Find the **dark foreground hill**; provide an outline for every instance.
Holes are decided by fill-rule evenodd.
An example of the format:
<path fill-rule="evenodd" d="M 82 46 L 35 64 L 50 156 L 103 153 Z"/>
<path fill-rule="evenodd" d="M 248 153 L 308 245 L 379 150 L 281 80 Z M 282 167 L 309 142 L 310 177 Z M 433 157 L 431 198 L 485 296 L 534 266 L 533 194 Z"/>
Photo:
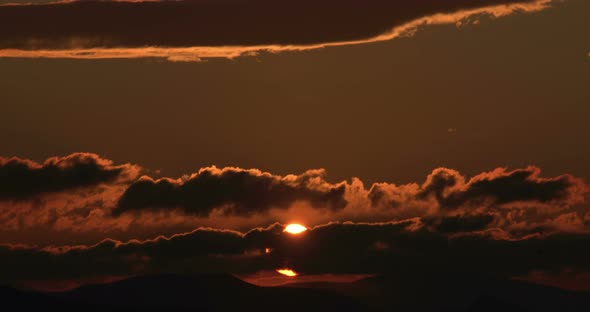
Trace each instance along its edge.
<path fill-rule="evenodd" d="M 325 283 L 291 284 L 284 287 L 315 289 L 329 289 L 334 292 L 354 299 L 358 302 L 375 310 L 388 311 L 445 311 L 468 312 L 501 311 L 505 312 L 516 311 L 560 311 L 577 312 L 590 311 L 590 293 L 572 291 L 516 280 L 505 280 L 465 275 L 461 276 L 443 273 L 433 273 L 426 274 L 412 273 L 385 276 L 377 276 L 368 278 L 352 283 L 335 284 Z"/>
<path fill-rule="evenodd" d="M 369 278 L 352 283 L 316 283 L 287 285 L 282 287 L 260 287 L 249 284 L 230 275 L 207 275 L 191 276 L 169 275 L 152 275 L 132 278 L 107 284 L 89 285 L 65 292 L 53 293 L 40 293 L 0 287 L 0 297 L 3 307 L 12 307 L 8 311 L 291 311 L 313 310 L 318 311 L 466 311 L 590 311 L 590 294 L 570 291 L 517 281 L 503 281 L 464 277 L 431 276 L 427 279 L 407 276 L 381 276 Z"/>
<path fill-rule="evenodd" d="M 13 311 L 298 311 L 307 310 L 311 307 L 321 309 L 347 311 L 363 311 L 367 309 L 353 299 L 329 290 L 297 288 L 297 289 L 274 287 L 260 287 L 249 284 L 230 275 L 212 275 L 184 276 L 167 274 L 136 277 L 107 284 L 87 285 L 67 292 L 51 293 L 40 293 L 0 287 L 0 298 L 4 306 L 15 307 Z"/>

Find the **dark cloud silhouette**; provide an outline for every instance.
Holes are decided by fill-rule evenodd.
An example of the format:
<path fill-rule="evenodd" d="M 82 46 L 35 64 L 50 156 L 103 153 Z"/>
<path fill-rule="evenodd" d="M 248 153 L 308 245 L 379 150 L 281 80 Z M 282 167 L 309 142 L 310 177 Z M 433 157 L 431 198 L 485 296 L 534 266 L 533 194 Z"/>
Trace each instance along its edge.
<path fill-rule="evenodd" d="M 580 233 L 588 230 L 590 212 L 584 202 L 588 188 L 582 180 L 570 175 L 542 177 L 539 169 L 535 167 L 512 170 L 501 168 L 467 177 L 454 170 L 443 168 L 435 169 L 423 182 L 400 185 L 389 183 L 375 183 L 367 189 L 359 179 L 337 183 L 327 182 L 324 169 L 310 170 L 298 175 L 275 175 L 255 169 L 225 168 L 208 167 L 177 179 L 143 177 L 138 179 L 139 166 L 128 164 L 117 165 L 94 154 L 78 153 L 63 157 L 53 157 L 41 163 L 15 158 L 0 158 L 0 243 L 57 244 L 88 244 L 109 237 L 120 240 L 143 239 L 162 234 L 170 235 L 205 226 L 243 231 L 261 224 L 298 221 L 312 226 L 336 220 L 362 222 L 392 221 L 419 218 L 432 231 L 449 234 L 458 234 L 497 228 L 516 237 L 541 233 Z"/>
<path fill-rule="evenodd" d="M 421 196 L 434 192 L 442 207 L 452 209 L 470 202 L 482 202 L 488 200 L 493 204 L 501 205 L 503 204 L 533 201 L 544 203 L 561 201 L 568 202 L 581 191 L 585 189 L 583 182 L 569 175 L 565 175 L 554 178 L 544 179 L 539 177 L 540 172 L 539 168 L 529 167 L 530 168 L 515 170 L 510 172 L 498 171 L 474 177 L 466 184 L 456 190 L 452 190 L 452 186 L 456 185 L 456 178 L 452 177 L 441 184 L 447 186 L 442 188 L 434 187 L 434 191 L 428 190 L 431 186 L 426 186 L 425 191 Z M 451 192 L 446 196 L 442 193 L 451 186 Z M 444 176 L 448 178 L 449 174 Z"/>
<path fill-rule="evenodd" d="M 0 6 L 0 50 L 43 50 L 166 47 L 238 47 L 307 46 L 368 40 L 390 32 L 395 28 L 433 14 L 449 14 L 459 11 L 508 4 L 536 4 L 548 0 L 453 0 L 389 1 L 381 0 L 366 2 L 351 0 L 334 0 L 324 1 L 302 0 L 277 1 L 271 0 L 186 0 L 182 1 L 71 1 L 51 4 Z M 129 51 L 121 50 L 100 54 L 104 57 L 129 56 Z M 68 57 L 90 57 L 98 51 L 81 51 Z M 162 56 L 163 51 L 146 51 L 132 52 L 148 56 Z M 174 58 L 191 58 L 185 54 L 195 51 L 184 51 Z M 253 51 L 244 51 L 233 53 L 225 51 L 221 55 L 237 55 Z M 26 55 L 15 53 L 2 53 L 6 56 Z M 36 56 L 50 56 L 46 51 Z M 199 51 L 206 56 L 208 51 Z"/>
<path fill-rule="evenodd" d="M 558 274 L 563 271 L 590 272 L 590 254 L 587 247 L 590 237 L 587 233 L 559 233 L 518 237 L 509 237 L 502 230 L 494 229 L 450 235 L 434 230 L 419 219 L 412 219 L 397 222 L 375 223 L 333 223 L 315 227 L 297 236 L 283 232 L 280 223 L 243 233 L 225 230 L 201 229 L 188 233 L 142 241 L 132 241 L 124 243 L 112 240 L 105 240 L 96 245 L 38 249 L 21 246 L 4 246 L 0 248 L 3 264 L 0 268 L 0 278 L 3 283 L 16 283 L 35 280 L 88 279 L 99 276 L 123 276 L 159 273 L 210 273 L 215 272 L 250 273 L 262 270 L 273 270 L 280 267 L 289 267 L 301 273 L 347 273 L 390 274 L 398 272 L 415 272 L 425 274 L 443 271 L 449 274 L 472 274 L 503 278 L 527 275 L 531 272 L 546 272 L 550 274 Z"/>
<path fill-rule="evenodd" d="M 179 265 L 186 261 L 194 261 L 195 270 L 201 270 L 205 272 L 213 267 L 214 261 L 207 263 L 211 267 L 199 266 L 198 262 L 200 258 L 237 255 L 243 251 L 242 234 L 238 232 L 208 229 L 200 229 L 189 233 L 174 235 L 170 237 L 161 236 L 151 240 L 140 241 L 134 240 L 124 243 L 116 240 L 106 239 L 94 245 L 87 246 L 83 245 L 38 249 L 22 246 L 14 246 L 6 245 L 0 248 L 0 254 L 3 258 L 2 275 L 8 279 L 22 279 L 22 275 L 28 280 L 45 279 L 73 279 L 81 277 L 110 276 L 125 276 L 152 271 L 173 269 L 175 263 Z M 22 272 L 14 268 L 24 268 Z M 184 263 L 181 267 L 186 267 L 188 263 Z"/>
<path fill-rule="evenodd" d="M 116 183 L 130 180 L 138 174 L 139 168 L 132 165 L 113 165 L 112 161 L 101 158 L 95 154 L 83 153 L 77 153 L 62 157 L 52 157 L 40 164 L 29 160 L 17 158 L 0 158 L 0 200 L 18 200 L 29 199 L 43 193 L 61 192 L 83 187 L 95 187 L 103 183 Z"/>
<path fill-rule="evenodd" d="M 351 184 L 344 182 L 336 184 L 326 182 L 324 170 L 311 170 L 298 176 L 276 176 L 253 169 L 226 168 L 222 169 L 213 167 L 203 169 L 189 177 L 176 180 L 165 178 L 157 180 L 145 177 L 130 185 L 123 194 L 113 212 L 114 217 L 127 212 L 170 210 L 178 209 L 185 214 L 206 217 L 215 209 L 219 208 L 226 215 L 246 216 L 268 211 L 273 208 L 287 208 L 297 201 L 305 201 L 315 208 L 329 208 L 333 213 L 349 208 L 349 201 L 358 202 L 368 199 L 375 211 L 395 216 L 397 211 L 406 211 L 406 216 L 437 216 L 457 212 L 469 213 L 483 210 L 489 212 L 511 209 L 520 209 L 524 206 L 547 206 L 549 211 L 560 211 L 582 202 L 588 189 L 583 181 L 570 175 L 547 178 L 540 177 L 540 169 L 533 167 L 508 171 L 502 168 L 480 174 L 468 179 L 456 171 L 444 168 L 435 169 L 422 185 L 412 184 L 399 186 L 386 183 L 377 183 L 371 186 L 368 193 L 360 192 Z M 421 206 L 427 209 L 413 209 Z"/>
<path fill-rule="evenodd" d="M 404 189 L 390 184 L 374 184 L 368 195 L 373 206 L 384 204 L 395 208 L 401 205 L 419 201 L 427 201 L 432 198 L 440 209 L 449 211 L 458 209 L 483 208 L 493 209 L 501 206 L 505 208 L 519 208 L 525 205 L 549 205 L 558 210 L 583 201 L 584 194 L 588 192 L 588 188 L 582 180 L 569 175 L 563 175 L 551 178 L 540 178 L 540 169 L 535 166 L 511 171 L 501 168 L 474 176 L 468 180 L 457 171 L 444 168 L 440 168 L 433 171 L 422 185 Z"/>
<path fill-rule="evenodd" d="M 478 215 L 468 216 L 464 215 L 425 219 L 425 223 L 431 225 L 437 232 L 446 233 L 452 233 L 469 232 L 485 230 L 494 220 L 494 216 L 490 214 Z"/>
<path fill-rule="evenodd" d="M 324 180 L 325 172 L 321 170 L 311 170 L 299 176 L 276 176 L 256 170 L 247 170 L 236 168 L 228 168 L 220 169 L 213 167 L 203 169 L 184 180 L 178 181 L 167 179 L 154 180 L 149 178 L 143 178 L 129 186 L 120 199 L 117 206 L 113 212 L 115 216 L 130 211 L 153 210 L 169 210 L 177 208 L 190 215 L 207 216 L 216 208 L 221 208 L 226 215 L 249 215 L 267 211 L 272 208 L 287 208 L 297 201 L 307 201 L 312 207 L 325 208 L 337 210 L 345 207 L 347 203 L 344 197 L 346 183 L 330 184 Z"/>

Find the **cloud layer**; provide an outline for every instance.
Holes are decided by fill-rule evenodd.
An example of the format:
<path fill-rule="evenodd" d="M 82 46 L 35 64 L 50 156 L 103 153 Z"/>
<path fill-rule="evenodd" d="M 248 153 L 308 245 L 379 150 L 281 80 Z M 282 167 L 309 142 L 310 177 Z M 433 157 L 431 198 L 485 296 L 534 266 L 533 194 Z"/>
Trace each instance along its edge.
<path fill-rule="evenodd" d="M 307 201 L 314 207 L 326 207 L 330 209 L 343 209 L 347 204 L 343 196 L 346 188 L 346 184 L 331 185 L 324 180 L 325 172 L 321 170 L 311 170 L 298 176 L 292 175 L 282 177 L 273 175 L 256 170 L 245 170 L 237 168 L 230 168 L 218 169 L 213 167 L 203 169 L 184 180 L 158 179 L 144 178 L 130 185 L 120 199 L 116 208 L 113 213 L 118 215 L 127 211 L 153 209 L 151 210 L 178 208 L 187 214 L 206 217 L 216 208 L 222 209 L 224 214 L 233 215 L 250 215 L 267 211 L 273 208 L 288 208 L 297 201 Z"/>
<path fill-rule="evenodd" d="M 0 183 L 2 187 L 0 202 L 0 255 L 4 265 L 0 267 L 0 283 L 29 284 L 39 281 L 78 283 L 91 280 L 109 280 L 137 274 L 170 272 L 174 273 L 225 272 L 244 274 L 284 267 L 311 274 L 390 274 L 408 270 L 419 272 L 435 272 L 442 267 L 448 272 L 460 274 L 486 273 L 498 277 L 559 276 L 564 272 L 589 273 L 590 256 L 585 247 L 590 241 L 590 212 L 584 200 L 589 188 L 582 180 L 567 174 L 554 177 L 543 177 L 539 168 L 533 167 L 511 170 L 500 168 L 469 177 L 449 168 L 436 168 L 423 182 L 398 185 L 391 183 L 376 183 L 367 187 L 358 179 L 334 183 L 329 181 L 324 170 L 309 170 L 301 174 L 280 176 L 254 169 L 208 167 L 178 179 L 137 175 L 146 170 L 137 165 L 127 164 L 118 165 L 95 154 L 78 153 L 62 157 L 52 157 L 41 163 L 15 158 L 3 158 L 0 162 Z M 298 219 L 312 228 L 297 237 L 283 232 L 283 225 L 274 221 L 290 222 Z"/>
<path fill-rule="evenodd" d="M 52 157 L 41 163 L 19 158 L 0 158 L 0 200 L 17 200 L 30 199 L 41 194 L 68 191 L 86 187 L 95 187 L 105 183 L 119 183 L 134 179 L 138 174 L 138 168 L 129 164 L 114 166 L 112 161 L 101 158 L 95 154 L 83 153 L 76 153 L 65 157 Z"/>
<path fill-rule="evenodd" d="M 32 281 L 86 280 L 95 279 L 101 276 L 111 278 L 142 274 L 165 273 L 207 273 L 218 272 L 243 274 L 288 267 L 307 274 L 402 274 L 412 272 L 418 276 L 444 272 L 450 276 L 462 274 L 482 275 L 488 277 L 506 278 L 527 276 L 532 272 L 544 272 L 548 274 L 558 274 L 562 272 L 589 272 L 590 254 L 586 247 L 590 240 L 589 234 L 565 234 L 537 235 L 515 240 L 502 238 L 501 229 L 492 229 L 451 236 L 430 229 L 416 219 L 395 222 L 377 223 L 332 223 L 315 227 L 298 236 L 285 233 L 281 224 L 275 224 L 267 228 L 257 228 L 245 233 L 224 230 L 202 229 L 169 237 L 159 237 L 151 240 L 122 242 L 107 239 L 95 245 L 37 249 L 20 246 L 1 246 L 0 251 L 4 264 L 0 269 L 1 282 L 24 285 Z"/>
<path fill-rule="evenodd" d="M 513 170 L 498 168 L 469 178 L 454 170 L 446 168 L 435 169 L 423 182 L 398 185 L 391 183 L 375 183 L 369 186 L 354 177 L 350 181 L 330 182 L 324 169 L 310 170 L 303 173 L 280 176 L 254 169 L 208 167 L 179 178 L 139 176 L 140 172 L 149 171 L 131 163 L 119 165 L 93 154 L 78 153 L 63 157 L 53 157 L 41 163 L 15 158 L 1 159 L 0 164 L 0 243 L 53 244 L 73 244 L 88 243 L 108 237 L 124 240 L 185 232 L 200 226 L 245 230 L 270 223 L 299 221 L 309 225 L 321 224 L 335 220 L 365 222 L 379 222 L 420 218 L 425 226 L 442 233 L 457 233 L 499 228 L 513 238 L 544 232 L 585 232 L 590 218 L 590 213 L 584 203 L 589 188 L 582 180 L 571 175 L 543 177 L 539 168 L 531 167 Z"/>
<path fill-rule="evenodd" d="M 417 188 L 400 187 L 390 184 L 375 184 L 371 189 L 368 195 L 374 205 L 385 204 L 395 208 L 401 205 L 407 205 L 409 201 L 424 201 L 432 198 L 441 211 L 455 211 L 461 208 L 465 209 L 483 207 L 501 207 L 509 209 L 530 205 L 542 206 L 547 205 L 557 209 L 583 201 L 583 195 L 587 189 L 583 181 L 570 175 L 564 175 L 552 178 L 540 178 L 540 168 L 532 167 L 527 168 L 511 171 L 501 168 L 485 173 L 480 174 L 468 180 L 457 171 L 445 168 L 436 169 L 427 178 L 426 182 Z"/>
<path fill-rule="evenodd" d="M 182 1 L 70 1 L 47 4 L 0 6 L 0 57 L 58 57 L 91 58 L 146 57 L 166 57 L 172 60 L 194 60 L 204 57 L 232 57 L 264 50 L 270 51 L 299 50 L 334 45 L 359 43 L 391 39 L 425 24 L 454 23 L 474 15 L 488 14 L 494 16 L 501 16 L 517 11 L 536 11 L 544 8 L 552 0 L 470 0 L 372 1 L 368 3 L 350 0 L 340 1 L 319 1 L 225 0 L 221 1 L 201 0 L 186 0 Z"/>

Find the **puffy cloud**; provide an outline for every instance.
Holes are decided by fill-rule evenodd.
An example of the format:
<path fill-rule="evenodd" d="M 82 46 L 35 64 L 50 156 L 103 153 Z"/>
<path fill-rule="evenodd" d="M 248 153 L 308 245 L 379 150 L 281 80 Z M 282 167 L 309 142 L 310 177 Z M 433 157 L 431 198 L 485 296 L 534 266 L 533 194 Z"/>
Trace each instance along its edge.
<path fill-rule="evenodd" d="M 97 155 L 88 153 L 76 153 L 63 157 L 52 157 L 41 163 L 19 158 L 0 158 L 0 200 L 19 200 L 30 199 L 41 194 L 63 192 L 88 187 L 95 187 L 105 183 L 117 183 L 129 181 L 137 176 L 140 168 L 129 164 L 121 165 L 113 165 L 112 161 L 101 158 Z"/>
<path fill-rule="evenodd" d="M 489 205 L 502 205 L 526 202 L 551 203 L 561 206 L 568 205 L 582 200 L 586 187 L 582 181 L 569 175 L 564 175 L 553 178 L 540 178 L 540 168 L 530 167 L 525 169 L 521 169 L 508 172 L 504 169 L 498 169 L 492 172 L 481 174 L 470 179 L 468 183 L 463 183 L 462 177 L 456 177 L 446 181 L 450 187 L 428 191 L 420 195 L 436 193 L 436 197 L 443 208 L 452 209 L 470 203 L 478 203 L 489 201 Z M 443 194 L 450 188 L 448 195 Z"/>
<path fill-rule="evenodd" d="M 351 0 L 339 1 L 315 1 L 229 0 L 221 1 L 199 0 L 178 1 L 67 1 L 49 4 L 0 6 L 0 56 L 11 57 L 125 58 L 134 57 L 162 57 L 177 61 L 198 60 L 204 57 L 232 57 L 262 51 L 277 51 L 311 49 L 334 45 L 353 44 L 391 39 L 414 31 L 421 25 L 446 23 L 454 24 L 475 15 L 503 16 L 518 11 L 536 11 L 545 8 L 552 0 L 521 0 L 373 1 L 369 3 Z"/>
<path fill-rule="evenodd" d="M 336 210 L 344 208 L 347 204 L 343 196 L 346 189 L 346 183 L 331 185 L 324 180 L 325 172 L 321 170 L 310 170 L 301 175 L 289 175 L 282 177 L 252 169 L 227 168 L 221 169 L 212 167 L 202 169 L 198 172 L 183 180 L 160 179 L 156 180 L 144 178 L 130 185 L 120 199 L 118 204 L 113 212 L 116 216 L 126 211 L 156 209 L 170 209 L 179 208 L 186 214 L 207 217 L 215 208 L 221 208 L 224 214 L 233 215 L 250 215 L 267 211 L 273 208 L 287 208 L 297 201 L 307 201 L 311 206 L 320 208 L 325 207 Z"/>
<path fill-rule="evenodd" d="M 509 171 L 503 167 L 468 178 L 453 170 L 445 168 L 435 169 L 422 184 L 415 183 L 401 186 L 385 183 L 374 184 L 370 189 L 367 196 L 375 210 L 394 219 L 408 217 L 421 217 L 431 226 L 442 232 L 467 232 L 489 228 L 500 228 L 512 234 L 519 235 L 534 233 L 558 231 L 587 231 L 582 219 L 588 208 L 584 204 L 585 196 L 588 192 L 588 186 L 580 179 L 570 175 L 564 175 L 548 178 L 541 177 L 541 169 L 534 167 Z"/>
<path fill-rule="evenodd" d="M 551 178 L 540 178 L 541 171 L 538 167 L 531 167 L 509 171 L 504 168 L 500 168 L 474 176 L 468 180 L 457 171 L 445 168 L 440 168 L 433 171 L 422 185 L 413 184 L 402 186 L 384 183 L 376 184 L 371 188 L 368 196 L 374 206 L 384 205 L 395 209 L 402 206 L 424 204 L 429 203 L 437 207 L 436 213 L 452 213 L 453 211 L 468 212 L 486 211 L 502 209 L 520 209 L 524 207 L 537 208 L 546 208 L 557 211 L 562 210 L 584 201 L 584 195 L 588 192 L 588 188 L 581 179 L 568 175 L 563 175 Z"/>
<path fill-rule="evenodd" d="M 201 217 L 218 216 L 248 216 L 269 214 L 274 217 L 282 210 L 288 210 L 302 202 L 330 218 L 342 219 L 369 220 L 374 217 L 378 220 L 402 219 L 414 217 L 479 216 L 487 220 L 496 217 L 508 218 L 508 213 L 511 220 L 530 217 L 553 217 L 584 202 L 588 188 L 582 180 L 570 175 L 563 175 L 549 178 L 541 177 L 540 168 L 530 167 L 511 171 L 501 168 L 479 174 L 469 179 L 454 170 L 443 168 L 435 169 L 422 184 L 414 183 L 399 185 L 387 183 L 375 183 L 367 190 L 359 179 L 350 182 L 331 183 L 326 181 L 325 170 L 310 170 L 300 175 L 277 176 L 254 169 L 226 168 L 220 169 L 213 167 L 202 169 L 193 175 L 174 180 L 169 178 L 155 180 L 146 176 L 129 186 L 119 200 L 117 206 L 113 211 L 114 217 L 129 212 L 178 211 L 184 214 Z M 514 211 L 521 211 L 521 216 L 517 215 Z"/>
<path fill-rule="evenodd" d="M 96 155 L 78 153 L 63 157 L 54 157 L 40 163 L 14 158 L 2 160 L 0 168 L 0 227 L 0 243 L 55 244 L 87 244 L 109 237 L 120 240 L 139 239 L 188 231 L 203 226 L 244 231 L 251 228 L 276 222 L 287 223 L 297 221 L 311 226 L 332 221 L 379 222 L 418 218 L 431 230 L 452 235 L 497 228 L 515 237 L 544 233 L 566 232 L 571 233 L 588 232 L 590 213 L 583 200 L 589 189 L 582 180 L 570 175 L 543 177 L 539 169 L 534 167 L 512 170 L 501 168 L 468 177 L 454 170 L 443 168 L 435 169 L 423 182 L 400 185 L 389 183 L 376 183 L 367 187 L 356 177 L 348 182 L 329 182 L 323 169 L 281 176 L 254 169 L 208 167 L 179 178 L 138 177 L 140 166 L 128 164 L 117 165 Z"/>

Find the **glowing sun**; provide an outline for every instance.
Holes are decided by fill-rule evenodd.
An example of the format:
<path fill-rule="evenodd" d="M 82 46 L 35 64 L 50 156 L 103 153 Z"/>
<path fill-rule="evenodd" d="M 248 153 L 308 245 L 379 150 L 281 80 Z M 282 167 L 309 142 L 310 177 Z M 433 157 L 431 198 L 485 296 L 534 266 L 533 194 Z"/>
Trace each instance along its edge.
<path fill-rule="evenodd" d="M 281 274 L 290 277 L 294 277 L 298 275 L 296 272 L 290 269 L 277 269 L 276 271 Z"/>
<path fill-rule="evenodd" d="M 292 234 L 299 234 L 307 230 L 308 229 L 304 226 L 300 224 L 292 223 L 294 224 L 290 224 L 285 227 L 284 231 L 289 233 Z"/>

